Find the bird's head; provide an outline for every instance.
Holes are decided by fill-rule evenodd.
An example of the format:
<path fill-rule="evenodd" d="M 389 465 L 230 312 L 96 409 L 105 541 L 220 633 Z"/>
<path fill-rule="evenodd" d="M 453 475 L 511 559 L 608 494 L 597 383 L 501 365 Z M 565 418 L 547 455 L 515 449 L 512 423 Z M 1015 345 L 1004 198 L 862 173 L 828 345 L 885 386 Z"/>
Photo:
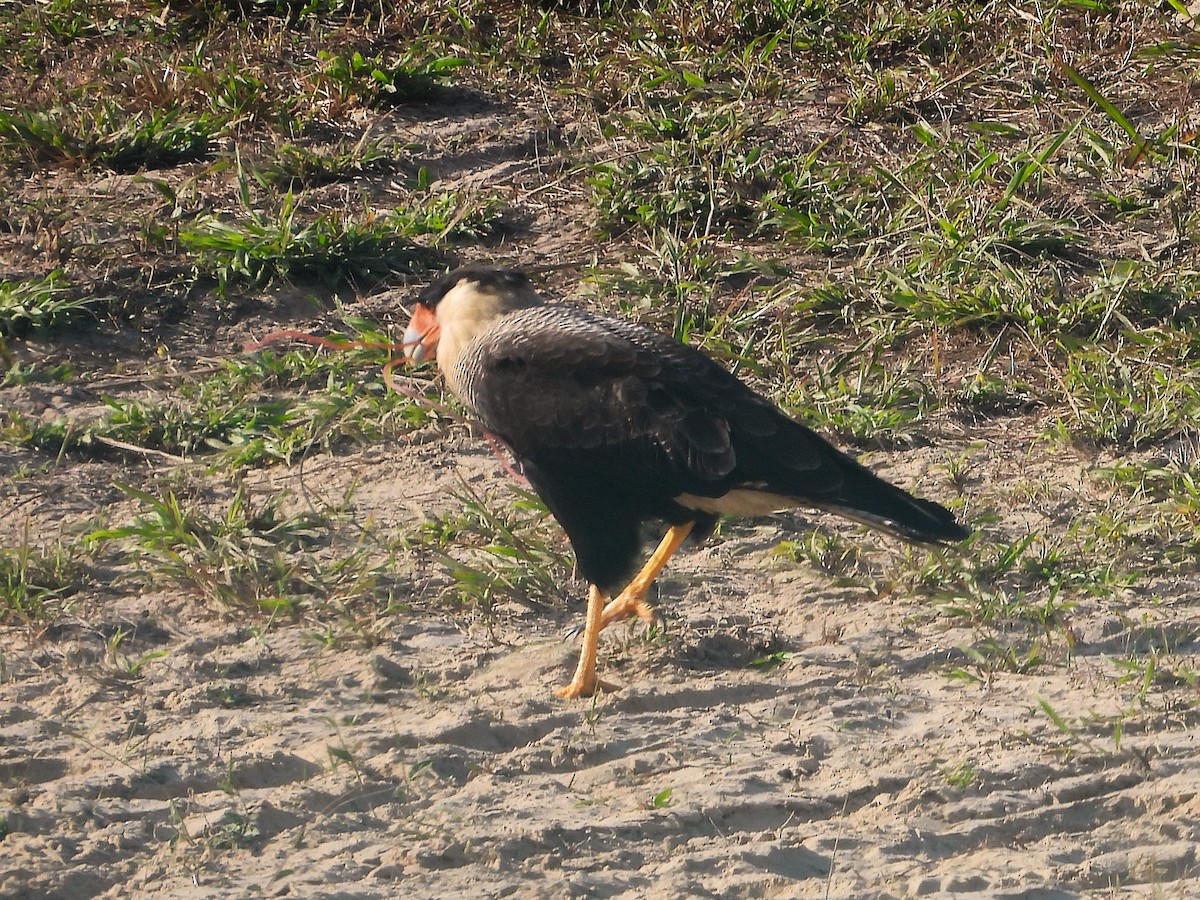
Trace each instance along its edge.
<path fill-rule="evenodd" d="M 455 270 L 436 279 L 417 296 L 413 313 L 403 339 L 406 356 L 414 362 L 436 357 L 440 368 L 446 369 L 451 365 L 461 349 L 472 337 L 498 317 L 515 310 L 540 304 L 542 300 L 524 274 L 516 270 L 481 266 L 470 266 Z"/>

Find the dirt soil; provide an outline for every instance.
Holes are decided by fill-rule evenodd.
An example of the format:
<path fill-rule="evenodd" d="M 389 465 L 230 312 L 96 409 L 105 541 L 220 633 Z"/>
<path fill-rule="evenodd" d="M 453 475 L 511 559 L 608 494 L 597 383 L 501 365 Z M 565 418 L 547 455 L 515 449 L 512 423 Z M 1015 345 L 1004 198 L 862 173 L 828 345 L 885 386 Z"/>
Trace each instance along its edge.
<path fill-rule="evenodd" d="M 436 573 L 413 564 L 410 585 L 415 614 L 393 617 L 376 641 L 324 640 L 311 623 L 271 623 L 202 607 L 183 590 L 133 589 L 125 577 L 98 584 L 87 616 L 68 616 L 47 630 L 7 627 L 0 652 L 0 897 L 11 898 L 296 896 L 332 898 L 571 897 L 1199 897 L 1200 755 L 1194 703 L 1156 682 L 1131 727 L 1115 736 L 1112 725 L 1138 687 L 1120 682 L 1112 660 L 1197 626 L 1188 585 L 1158 585 L 1154 602 L 1080 603 L 1072 613 L 1073 653 L 1024 673 L 1002 670 L 974 680 L 951 677 L 981 633 L 931 613 L 928 599 L 847 582 L 770 553 L 780 541 L 823 520 L 798 514 L 735 524 L 671 565 L 658 594 L 667 630 L 649 639 L 639 627 L 613 628 L 602 641 L 601 675 L 619 688 L 589 702 L 561 702 L 551 692 L 568 678 L 578 650 L 564 630 L 582 622 L 583 588 L 572 584 L 569 604 L 502 604 L 489 614 L 437 603 Z M 378 534 L 397 534 L 432 512 L 451 513 L 458 480 L 497 490 L 508 477 L 477 438 L 455 425 L 250 473 L 255 489 L 334 499 L 353 484 L 351 518 Z M 469 255 L 537 263 L 588 257 L 590 237 L 554 184 L 556 163 L 545 152 L 543 119 L 524 110 L 452 110 L 418 127 L 469 148 L 440 156 L 439 178 L 512 190 L 530 219 L 519 240 Z M 946 500 L 953 491 L 933 470 L 972 445 L 970 495 L 1022 482 L 1043 487 L 1003 514 L 997 529 L 1067 528 L 1058 501 L 1097 489 L 1085 475 L 1098 459 L 1038 438 L 1044 423 L 1032 414 L 978 427 L 947 427 L 935 445 L 870 454 L 870 463 L 889 478 Z M 6 541 L 26 529 L 41 539 L 134 509 L 112 481 L 146 485 L 173 470 L 170 460 L 130 454 L 50 460 L 34 449 L 5 447 L 0 458 Z M 165 345 L 179 367 L 199 367 L 274 326 L 321 328 L 324 318 L 283 300 L 256 315 L 119 327 L 79 348 L 32 341 L 17 348 L 23 359 L 87 358 L 113 376 L 144 370 Z M 70 383 L 13 389 L 6 400 L 38 414 L 89 407 L 115 389 Z M 402 320 L 402 291 L 351 301 L 351 307 Z M 228 479 L 194 465 L 215 497 Z M 549 282 L 570 296 L 570 273 Z"/>

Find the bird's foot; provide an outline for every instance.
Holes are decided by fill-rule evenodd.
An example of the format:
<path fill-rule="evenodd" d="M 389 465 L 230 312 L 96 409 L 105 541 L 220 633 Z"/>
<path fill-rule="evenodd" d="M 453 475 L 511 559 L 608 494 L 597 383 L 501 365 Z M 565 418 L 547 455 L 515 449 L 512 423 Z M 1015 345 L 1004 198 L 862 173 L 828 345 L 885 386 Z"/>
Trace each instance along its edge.
<path fill-rule="evenodd" d="M 594 677 L 590 679 L 574 679 L 564 687 L 554 691 L 557 696 L 564 699 L 577 699 L 591 697 L 600 692 L 614 692 L 620 689 L 616 686 Z"/>
<path fill-rule="evenodd" d="M 632 618 L 636 616 L 646 623 L 648 628 L 664 628 L 664 621 L 653 607 L 644 601 L 626 601 L 621 607 L 617 607 L 611 615 L 609 611 L 613 604 L 611 603 L 606 607 L 599 626 L 601 630 L 616 622 Z M 575 624 L 564 628 L 562 632 L 562 640 L 567 641 L 576 639 L 583 633 L 584 629 L 583 625 Z"/>
<path fill-rule="evenodd" d="M 600 628 L 604 629 L 614 622 L 625 620 L 636 616 L 650 627 L 661 623 L 652 605 L 645 601 L 643 597 L 634 595 L 629 597 L 623 594 L 609 602 L 604 608 L 601 617 Z"/>

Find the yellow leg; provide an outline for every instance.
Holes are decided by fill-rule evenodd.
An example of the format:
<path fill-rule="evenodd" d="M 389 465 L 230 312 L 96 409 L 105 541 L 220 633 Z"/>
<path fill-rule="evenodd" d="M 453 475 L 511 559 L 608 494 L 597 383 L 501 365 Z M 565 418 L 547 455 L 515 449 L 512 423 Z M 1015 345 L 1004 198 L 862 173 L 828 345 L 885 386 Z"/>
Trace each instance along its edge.
<path fill-rule="evenodd" d="M 561 698 L 574 699 L 593 695 L 600 685 L 596 673 L 597 651 L 601 626 L 601 616 L 605 606 L 606 596 L 593 584 L 589 590 L 589 596 L 586 625 L 583 636 L 583 645 L 577 668 L 573 678 L 569 684 L 556 692 Z"/>
<path fill-rule="evenodd" d="M 693 521 L 671 526 L 655 551 L 641 570 L 619 596 L 607 604 L 602 611 L 598 630 L 602 630 L 614 622 L 624 620 L 636 615 L 649 625 L 655 621 L 654 609 L 644 599 L 649 588 L 668 561 L 687 537 L 694 526 Z"/>

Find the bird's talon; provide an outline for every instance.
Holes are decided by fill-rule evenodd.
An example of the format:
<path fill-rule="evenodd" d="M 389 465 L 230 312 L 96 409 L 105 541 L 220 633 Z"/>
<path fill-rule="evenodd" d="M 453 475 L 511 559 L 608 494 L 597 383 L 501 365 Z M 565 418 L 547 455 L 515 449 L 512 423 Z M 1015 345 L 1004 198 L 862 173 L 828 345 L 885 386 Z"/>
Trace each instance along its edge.
<path fill-rule="evenodd" d="M 577 684 L 573 681 L 565 687 L 555 690 L 555 694 L 562 699 L 580 699 L 592 697 L 599 693 L 609 693 L 618 691 L 620 687 L 596 678 L 591 684 L 585 683 Z"/>
<path fill-rule="evenodd" d="M 653 606 L 640 597 L 631 597 L 622 595 L 606 605 L 601 617 L 601 629 L 605 628 L 616 622 L 636 617 L 648 625 L 653 625 L 659 618 Z"/>
<path fill-rule="evenodd" d="M 666 628 L 666 620 L 655 612 L 651 614 L 648 618 L 640 617 L 645 626 L 647 634 L 662 633 Z M 561 641 L 566 642 L 577 639 L 584 633 L 584 628 L 579 625 L 571 625 L 564 628 L 561 633 Z"/>

